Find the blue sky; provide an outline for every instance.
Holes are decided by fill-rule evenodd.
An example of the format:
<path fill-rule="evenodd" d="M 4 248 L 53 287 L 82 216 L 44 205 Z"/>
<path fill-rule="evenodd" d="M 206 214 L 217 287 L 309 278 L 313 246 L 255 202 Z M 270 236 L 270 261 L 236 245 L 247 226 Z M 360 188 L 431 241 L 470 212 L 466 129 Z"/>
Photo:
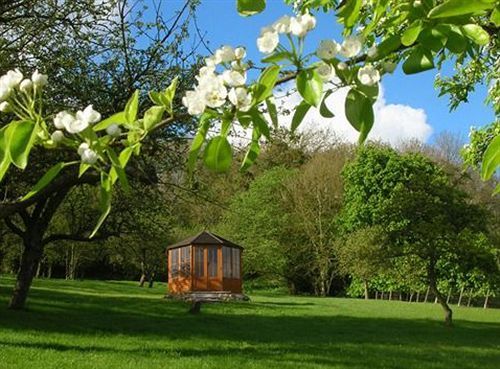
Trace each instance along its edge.
<path fill-rule="evenodd" d="M 393 75 L 385 75 L 382 81 L 386 103 L 406 105 L 416 109 L 423 109 L 427 117 L 427 122 L 432 128 L 433 132 L 429 139 L 430 142 L 440 131 L 449 131 L 458 133 L 466 137 L 471 125 L 480 126 L 492 122 L 494 118 L 493 110 L 484 104 L 487 86 L 478 86 L 476 92 L 471 95 L 469 102 L 460 106 L 457 110 L 450 112 L 448 108 L 448 100 L 446 96 L 438 97 L 438 92 L 434 87 L 434 78 L 437 71 L 433 70 L 411 76 L 403 75 L 400 66 Z M 283 4 L 283 0 L 268 0 L 268 5 L 265 12 L 252 17 L 245 18 L 238 15 L 234 0 L 204 0 L 198 10 L 198 24 L 214 49 L 224 44 L 246 46 L 248 58 L 254 61 L 259 61 L 262 56 L 257 49 L 255 41 L 262 26 L 268 25 L 284 14 L 291 14 L 291 9 Z M 339 41 L 343 40 L 340 35 L 341 27 L 336 23 L 333 14 L 317 13 L 318 20 L 316 29 L 308 35 L 307 42 L 314 49 L 321 39 L 333 38 Z M 168 0 L 167 5 L 174 7 L 183 2 L 178 0 Z M 452 67 L 450 64 L 444 72 L 449 73 Z"/>

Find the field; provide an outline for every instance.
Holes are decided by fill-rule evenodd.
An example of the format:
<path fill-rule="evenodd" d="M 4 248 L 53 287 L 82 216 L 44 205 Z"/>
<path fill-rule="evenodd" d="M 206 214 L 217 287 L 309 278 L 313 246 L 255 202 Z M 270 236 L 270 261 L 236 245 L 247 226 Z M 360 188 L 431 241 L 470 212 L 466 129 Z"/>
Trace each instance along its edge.
<path fill-rule="evenodd" d="M 16 312 L 5 309 L 13 282 L 12 278 L 0 277 L 0 369 L 52 368 L 63 369 L 101 368 L 105 369 L 208 368 L 370 368 L 419 368 L 471 368 L 492 369 L 500 366 L 500 310 L 473 308 L 455 308 L 455 328 L 445 328 L 441 322 L 441 310 L 437 305 L 387 301 L 371 301 L 331 298 L 293 297 L 277 293 L 251 293 L 252 302 L 246 303 L 204 305 L 200 316 L 189 315 L 185 304 L 162 299 L 166 286 L 158 283 L 153 289 L 141 289 L 131 282 L 64 281 L 60 280 L 36 281 L 30 295 L 28 311 Z"/>

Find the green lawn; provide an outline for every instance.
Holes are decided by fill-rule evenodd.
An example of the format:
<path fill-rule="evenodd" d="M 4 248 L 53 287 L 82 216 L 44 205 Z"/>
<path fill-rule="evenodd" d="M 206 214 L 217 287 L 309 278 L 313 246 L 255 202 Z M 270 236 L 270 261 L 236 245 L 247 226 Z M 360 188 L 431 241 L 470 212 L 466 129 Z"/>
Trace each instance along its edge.
<path fill-rule="evenodd" d="M 141 289 L 131 282 L 64 281 L 60 280 L 36 281 L 31 292 L 28 311 L 16 312 L 5 309 L 13 282 L 10 278 L 0 277 L 0 369 L 55 368 L 151 369 L 198 368 L 365 368 L 369 369 L 388 368 L 496 369 L 500 367 L 500 310 L 473 308 L 455 308 L 455 328 L 445 328 L 441 323 L 441 310 L 437 305 L 382 301 L 370 301 L 330 298 L 294 297 L 261 293 L 251 295 L 251 303 L 218 304 L 203 306 L 201 315 L 188 315 L 186 305 L 162 299 L 165 289 L 165 284 L 157 284 L 154 289 Z"/>

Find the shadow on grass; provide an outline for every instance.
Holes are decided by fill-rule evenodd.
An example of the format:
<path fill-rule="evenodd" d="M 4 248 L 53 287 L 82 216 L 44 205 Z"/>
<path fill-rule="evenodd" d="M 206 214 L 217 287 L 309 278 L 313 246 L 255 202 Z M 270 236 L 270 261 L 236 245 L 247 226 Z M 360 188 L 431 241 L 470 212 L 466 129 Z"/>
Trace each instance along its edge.
<path fill-rule="evenodd" d="M 306 314 L 286 315 L 295 308 L 315 305 L 308 302 L 262 302 L 246 304 L 233 304 L 204 308 L 202 315 L 194 316 L 186 314 L 187 306 L 182 303 L 157 299 L 123 296 L 104 296 L 79 294 L 74 292 L 34 289 L 30 296 L 29 310 L 17 312 L 6 310 L 0 305 L 0 329 L 7 329 L 17 332 L 35 332 L 43 336 L 53 333 L 92 337 L 119 335 L 137 338 L 137 346 L 129 347 L 107 346 L 103 343 L 87 345 L 47 342 L 34 342 L 23 340 L 7 340 L 0 337 L 0 346 L 59 351 L 121 353 L 133 355 L 163 354 L 169 356 L 204 357 L 224 357 L 236 355 L 253 360 L 278 360 L 282 354 L 292 355 L 298 363 L 302 361 L 329 366 L 344 365 L 353 368 L 424 368 L 428 362 L 428 367 L 447 369 L 452 367 L 469 368 L 495 368 L 500 360 L 500 323 L 485 323 L 465 321 L 457 321 L 453 329 L 444 328 L 439 321 L 432 320 L 386 319 L 368 317 L 364 318 L 341 315 L 330 316 Z M 141 345 L 142 337 L 149 342 L 177 342 L 194 338 L 206 343 L 197 349 L 185 343 L 174 348 Z M 0 286 L 0 304 L 4 304 L 11 290 Z"/>

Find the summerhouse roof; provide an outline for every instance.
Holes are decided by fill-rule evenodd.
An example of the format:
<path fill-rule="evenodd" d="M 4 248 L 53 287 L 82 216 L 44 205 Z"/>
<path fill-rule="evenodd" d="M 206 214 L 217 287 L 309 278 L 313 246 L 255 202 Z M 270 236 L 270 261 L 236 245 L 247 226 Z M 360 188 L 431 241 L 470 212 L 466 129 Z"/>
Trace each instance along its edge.
<path fill-rule="evenodd" d="M 203 231 L 203 232 L 176 243 L 167 247 L 167 251 L 169 249 L 185 246 L 192 245 L 222 245 L 242 249 L 244 248 L 224 238 L 207 231 Z"/>

